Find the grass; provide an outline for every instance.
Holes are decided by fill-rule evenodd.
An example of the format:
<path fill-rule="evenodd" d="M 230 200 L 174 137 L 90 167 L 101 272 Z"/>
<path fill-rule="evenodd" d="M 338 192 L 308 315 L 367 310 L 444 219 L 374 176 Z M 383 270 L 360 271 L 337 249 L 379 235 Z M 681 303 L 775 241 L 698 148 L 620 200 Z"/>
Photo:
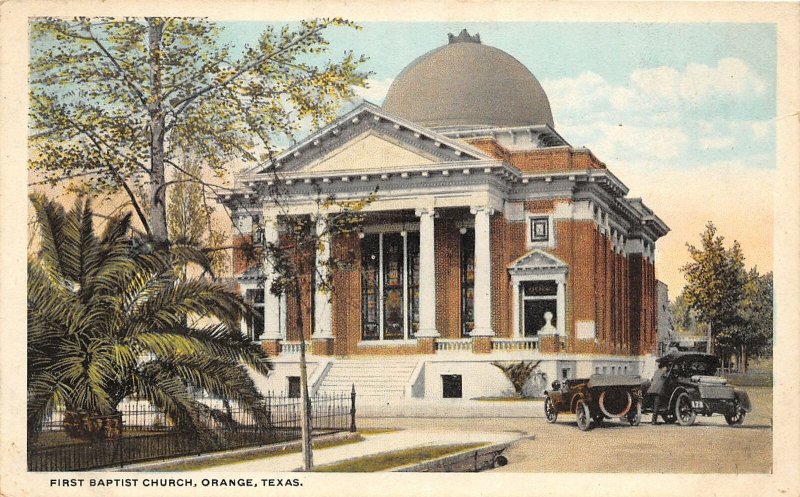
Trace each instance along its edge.
<path fill-rule="evenodd" d="M 436 446 L 411 448 L 378 454 L 340 462 L 315 468 L 316 472 L 375 472 L 422 462 L 461 452 L 467 450 L 485 446 L 485 442 L 477 443 L 455 444 Z"/>
<path fill-rule="evenodd" d="M 478 397 L 471 400 L 490 402 L 529 402 L 542 401 L 542 398 L 532 397 Z"/>
<path fill-rule="evenodd" d="M 382 428 L 377 427 L 373 428 L 358 429 L 358 433 L 362 435 L 375 435 L 379 434 L 392 433 L 396 432 L 401 431 L 401 429 L 393 428 Z"/>
<path fill-rule="evenodd" d="M 183 471 L 202 470 L 218 466 L 263 459 L 301 452 L 300 446 L 280 450 L 276 450 L 272 452 L 259 451 L 244 453 L 233 453 L 207 460 L 189 460 L 161 466 L 159 467 L 158 471 Z M 313 441 L 313 448 L 318 449 L 347 445 L 364 441 L 363 437 L 359 435 L 359 437 L 348 439 Z"/>
<path fill-rule="evenodd" d="M 40 449 L 56 447 L 67 445 L 84 443 L 87 444 L 91 442 L 75 438 L 70 437 L 63 431 L 44 431 L 39 433 L 34 444 L 35 448 Z M 129 431 L 123 430 L 122 435 L 123 438 L 140 436 L 154 436 L 163 435 L 164 432 L 139 430 L 131 430 Z"/>

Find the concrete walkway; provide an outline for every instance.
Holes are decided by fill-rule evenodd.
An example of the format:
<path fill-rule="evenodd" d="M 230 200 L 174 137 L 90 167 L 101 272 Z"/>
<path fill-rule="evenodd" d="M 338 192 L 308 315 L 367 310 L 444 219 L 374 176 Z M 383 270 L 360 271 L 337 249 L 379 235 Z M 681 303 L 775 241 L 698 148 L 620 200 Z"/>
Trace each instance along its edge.
<path fill-rule="evenodd" d="M 544 417 L 543 399 L 529 400 L 482 400 L 460 399 L 394 399 L 384 402 L 365 402 L 356 404 L 356 418 L 405 417 L 456 418 L 523 418 Z"/>
<path fill-rule="evenodd" d="M 489 444 L 509 443 L 520 439 L 524 434 L 517 432 L 468 432 L 411 430 L 403 430 L 393 432 L 370 435 L 364 435 L 365 441 L 314 450 L 314 465 L 319 466 L 371 455 L 416 447 L 448 445 L 448 444 L 485 442 Z M 216 470 L 250 472 L 269 470 L 279 472 L 298 471 L 302 466 L 302 455 L 298 453 L 290 454 L 243 462 L 224 464 L 202 471 L 212 471 Z"/>

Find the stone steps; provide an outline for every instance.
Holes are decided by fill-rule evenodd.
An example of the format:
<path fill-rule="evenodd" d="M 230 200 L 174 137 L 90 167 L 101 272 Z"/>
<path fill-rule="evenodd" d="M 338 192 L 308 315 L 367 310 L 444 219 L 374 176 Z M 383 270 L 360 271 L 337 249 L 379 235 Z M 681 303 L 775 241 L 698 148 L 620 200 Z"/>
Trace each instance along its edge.
<path fill-rule="evenodd" d="M 372 360 L 334 360 L 322 381 L 318 390 L 320 394 L 339 392 L 347 392 L 355 385 L 357 397 L 368 399 L 372 401 L 383 399 L 395 399 L 404 397 L 406 385 L 418 364 L 417 360 L 400 359 L 396 360 L 383 358 Z"/>

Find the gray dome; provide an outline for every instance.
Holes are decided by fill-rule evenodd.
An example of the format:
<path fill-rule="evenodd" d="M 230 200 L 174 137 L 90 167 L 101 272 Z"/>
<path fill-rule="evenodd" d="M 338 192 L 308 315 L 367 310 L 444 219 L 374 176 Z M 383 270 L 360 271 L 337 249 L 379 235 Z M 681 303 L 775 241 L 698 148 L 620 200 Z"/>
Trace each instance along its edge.
<path fill-rule="evenodd" d="M 548 124 L 553 127 L 553 119 L 548 99 L 539 82 L 527 68 L 512 56 L 501 50 L 481 44 L 479 35 L 470 36 L 464 29 L 458 36 L 449 35 L 449 44 L 431 51 L 416 59 L 401 72 L 389 88 L 383 107 L 387 111 L 398 116 L 428 127 L 505 127 Z"/>

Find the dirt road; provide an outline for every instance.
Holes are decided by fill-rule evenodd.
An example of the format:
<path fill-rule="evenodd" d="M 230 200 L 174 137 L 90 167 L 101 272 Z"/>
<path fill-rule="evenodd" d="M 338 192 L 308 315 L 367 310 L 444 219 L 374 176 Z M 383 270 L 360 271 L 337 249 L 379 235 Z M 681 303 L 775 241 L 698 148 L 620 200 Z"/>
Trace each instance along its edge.
<path fill-rule="evenodd" d="M 642 425 L 635 428 L 617 421 L 604 422 L 603 426 L 587 432 L 578 431 L 573 415 L 561 415 L 557 423 L 549 424 L 544 420 L 542 402 L 531 402 L 531 417 L 454 419 L 448 418 L 373 418 L 359 420 L 359 427 L 389 427 L 439 430 L 446 429 L 468 431 L 519 431 L 529 434 L 505 451 L 510 464 L 492 471 L 523 472 L 607 472 L 676 473 L 769 473 L 772 467 L 772 388 L 747 387 L 754 409 L 741 427 L 729 427 L 722 416 L 698 417 L 694 426 L 688 427 L 660 424 L 654 427 L 647 423 L 649 416 L 644 417 Z"/>

